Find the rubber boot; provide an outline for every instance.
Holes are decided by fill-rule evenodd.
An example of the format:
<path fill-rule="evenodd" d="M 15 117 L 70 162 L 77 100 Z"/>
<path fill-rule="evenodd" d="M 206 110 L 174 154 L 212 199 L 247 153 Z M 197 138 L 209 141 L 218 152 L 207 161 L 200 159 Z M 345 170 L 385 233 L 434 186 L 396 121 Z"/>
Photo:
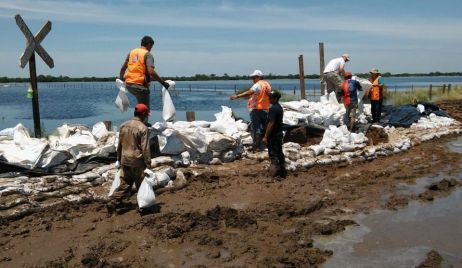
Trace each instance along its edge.
<path fill-rule="evenodd" d="M 260 134 L 255 134 L 254 150 L 257 151 L 263 151 L 262 144 L 262 135 Z"/>

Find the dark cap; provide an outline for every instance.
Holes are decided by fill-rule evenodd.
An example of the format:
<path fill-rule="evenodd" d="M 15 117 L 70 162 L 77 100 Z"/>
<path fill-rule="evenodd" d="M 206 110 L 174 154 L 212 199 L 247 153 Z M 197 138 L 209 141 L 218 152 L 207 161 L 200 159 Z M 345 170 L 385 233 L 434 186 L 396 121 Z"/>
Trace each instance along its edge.
<path fill-rule="evenodd" d="M 275 90 L 272 91 L 268 94 L 270 98 L 274 98 L 279 99 L 281 98 L 281 94 L 277 91 L 273 91 Z"/>
<path fill-rule="evenodd" d="M 136 113 L 145 114 L 149 114 L 149 110 L 147 106 L 146 105 L 142 103 L 138 103 L 135 107 L 135 111 Z"/>
<path fill-rule="evenodd" d="M 352 73 L 350 72 L 345 72 L 344 74 L 344 78 L 351 78 L 352 77 Z"/>

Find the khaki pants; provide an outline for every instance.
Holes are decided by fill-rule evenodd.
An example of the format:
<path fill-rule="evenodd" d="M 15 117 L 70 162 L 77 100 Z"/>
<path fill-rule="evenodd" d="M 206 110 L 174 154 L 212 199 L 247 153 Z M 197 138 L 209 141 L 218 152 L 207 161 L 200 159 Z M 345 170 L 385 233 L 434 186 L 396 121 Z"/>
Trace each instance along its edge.
<path fill-rule="evenodd" d="M 121 183 L 120 181 L 120 186 L 116 189 L 111 197 L 111 201 L 117 203 L 128 197 L 128 193 L 132 187 L 134 182 L 137 190 L 138 190 L 140 186 L 143 179 L 143 174 L 145 167 L 134 167 L 121 165 L 121 170 L 120 177 Z"/>
<path fill-rule="evenodd" d="M 341 103 L 342 89 L 342 85 L 344 81 L 344 80 L 338 73 L 334 72 L 328 72 L 330 73 L 325 73 L 323 74 L 323 78 L 326 84 L 327 89 L 327 93 L 335 92 L 336 93 L 337 101 Z"/>

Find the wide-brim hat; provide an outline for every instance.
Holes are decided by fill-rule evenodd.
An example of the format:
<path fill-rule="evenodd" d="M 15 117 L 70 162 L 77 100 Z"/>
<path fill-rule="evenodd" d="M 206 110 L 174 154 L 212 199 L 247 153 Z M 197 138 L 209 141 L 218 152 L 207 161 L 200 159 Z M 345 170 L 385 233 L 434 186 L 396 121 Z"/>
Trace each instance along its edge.
<path fill-rule="evenodd" d="M 347 55 L 346 53 L 341 56 L 343 57 L 347 60 L 350 61 L 350 57 L 348 53 Z"/>
<path fill-rule="evenodd" d="M 370 72 L 372 74 L 380 74 L 379 70 L 376 68 L 372 68 Z"/>

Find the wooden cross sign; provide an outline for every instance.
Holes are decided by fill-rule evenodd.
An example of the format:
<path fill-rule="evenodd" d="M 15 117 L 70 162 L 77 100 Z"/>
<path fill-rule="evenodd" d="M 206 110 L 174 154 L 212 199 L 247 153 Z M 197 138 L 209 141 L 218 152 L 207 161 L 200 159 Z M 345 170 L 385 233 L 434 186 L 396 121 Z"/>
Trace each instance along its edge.
<path fill-rule="evenodd" d="M 38 97 L 37 78 L 36 72 L 35 51 L 39 55 L 50 68 L 54 68 L 54 61 L 50 56 L 40 44 L 51 30 L 51 22 L 47 21 L 36 35 L 34 36 L 29 29 L 19 14 L 15 16 L 16 23 L 25 36 L 27 43 L 26 49 L 20 58 L 19 64 L 21 68 L 24 68 L 29 61 L 30 76 L 31 86 L 33 91 L 32 100 L 35 137 L 41 137 L 41 133 L 40 118 Z"/>

